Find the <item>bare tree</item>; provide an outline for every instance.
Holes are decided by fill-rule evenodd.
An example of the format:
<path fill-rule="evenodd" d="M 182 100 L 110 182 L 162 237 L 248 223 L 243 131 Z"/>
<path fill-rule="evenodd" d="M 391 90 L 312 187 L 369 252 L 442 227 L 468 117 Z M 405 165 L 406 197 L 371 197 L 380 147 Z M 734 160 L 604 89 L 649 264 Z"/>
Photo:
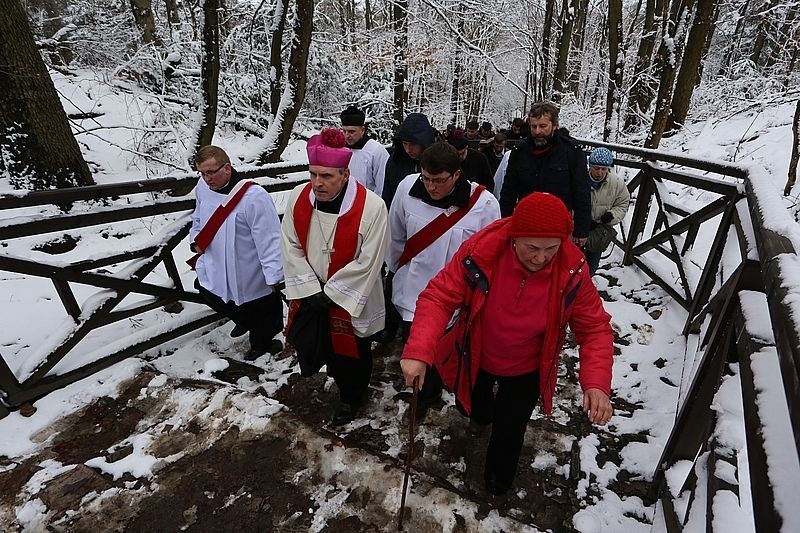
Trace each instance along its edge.
<path fill-rule="evenodd" d="M 675 0 L 670 11 L 670 15 L 659 51 L 656 57 L 656 63 L 660 74 L 659 85 L 653 121 L 645 142 L 644 146 L 648 148 L 657 148 L 664 133 L 670 111 L 675 79 L 680 60 L 681 48 L 679 44 L 679 23 L 685 11 L 689 9 L 690 0 L 686 4 L 679 0 Z"/>
<path fill-rule="evenodd" d="M 550 70 L 551 41 L 552 27 L 554 15 L 554 9 L 555 1 L 547 0 L 546 6 L 542 37 L 542 54 L 541 62 L 542 64 L 540 82 L 540 92 L 542 96 L 550 94 L 550 82 L 549 78 Z"/>
<path fill-rule="evenodd" d="M 662 13 L 664 0 L 647 0 L 645 8 L 645 17 L 633 72 L 631 79 L 633 80 L 629 93 L 629 101 L 625 121 L 624 130 L 629 131 L 634 129 L 641 123 L 640 119 L 647 111 L 652 101 L 655 91 L 652 76 L 650 72 L 652 64 L 651 60 L 658 32 L 655 23 L 657 13 Z"/>
<path fill-rule="evenodd" d="M 220 67 L 219 48 L 219 0 L 204 0 L 203 9 L 204 16 L 203 29 L 203 55 L 201 65 L 202 105 L 202 119 L 195 147 L 195 152 L 200 148 L 212 143 L 216 126 Z"/>
<path fill-rule="evenodd" d="M 608 0 L 608 31 L 609 53 L 609 77 L 606 101 L 605 118 L 603 134 L 603 140 L 608 141 L 611 135 L 612 127 L 612 120 L 615 110 L 619 113 L 620 101 L 620 91 L 622 86 L 624 65 L 624 52 L 621 47 L 622 41 L 622 0 Z"/>
<path fill-rule="evenodd" d="M 408 44 L 407 26 L 408 4 L 408 0 L 395 0 L 392 4 L 392 16 L 394 35 L 394 43 L 395 47 L 394 56 L 394 71 L 393 94 L 394 108 L 393 117 L 397 125 L 400 124 L 405 116 L 405 105 L 407 97 L 405 86 L 407 75 L 406 57 L 405 57 Z"/>
<path fill-rule="evenodd" d="M 307 82 L 307 70 L 310 44 L 313 28 L 314 0 L 296 0 L 294 4 L 295 9 L 293 14 L 291 27 L 288 36 L 290 43 L 288 66 L 285 76 L 285 83 L 282 97 L 270 129 L 271 132 L 275 132 L 275 140 L 258 158 L 259 163 L 277 162 L 288 144 L 294 123 L 304 102 Z"/>
<path fill-rule="evenodd" d="M 576 59 L 575 63 L 568 73 L 569 87 L 570 92 L 577 96 L 579 95 L 581 72 L 581 60 L 583 56 L 583 49 L 587 19 L 589 4 L 589 0 L 576 0 L 576 15 L 573 34 L 571 48 Z"/>
<path fill-rule="evenodd" d="M 154 17 L 151 0 L 130 0 L 130 4 L 135 22 L 137 26 L 140 30 L 142 35 L 142 39 L 145 44 L 155 43 L 157 40 Z"/>
<path fill-rule="evenodd" d="M 0 13 L 0 31 L 4 35 L 0 47 L 0 108 L 0 155 L 13 187 L 20 189 L 40 189 L 61 188 L 94 184 L 91 173 L 81 153 L 47 69 L 37 49 L 26 13 L 18 0 L 4 1 Z"/>
<path fill-rule="evenodd" d="M 687 40 L 690 44 L 685 50 L 676 82 L 671 105 L 671 112 L 666 127 L 667 131 L 682 127 L 686 118 L 694 90 L 700 79 L 701 63 L 707 52 L 715 27 L 718 4 L 717 0 L 698 0 L 697 9 Z"/>
<path fill-rule="evenodd" d="M 773 32 L 773 14 L 778 3 L 778 0 L 768 0 L 763 6 L 756 18 L 759 23 L 756 37 L 754 41 L 750 59 L 755 65 L 762 65 L 762 54 L 769 34 Z"/>
<path fill-rule="evenodd" d="M 789 195 L 795 183 L 797 173 L 798 161 L 800 158 L 800 100 L 797 101 L 792 128 L 793 136 L 792 151 L 788 171 L 788 176 L 784 191 L 784 195 Z"/>
<path fill-rule="evenodd" d="M 277 115 L 282 95 L 283 69 L 282 54 L 282 41 L 284 37 L 286 22 L 290 6 L 289 0 L 280 0 L 276 2 L 272 17 L 271 27 L 270 64 L 272 71 L 269 78 L 270 84 L 270 111 L 272 118 Z"/>
<path fill-rule="evenodd" d="M 564 0 L 562 12 L 562 17 L 561 32 L 553 87 L 553 99 L 558 101 L 567 88 L 567 72 L 568 62 L 572 38 L 572 33 L 575 17 L 575 5 L 578 0 Z"/>

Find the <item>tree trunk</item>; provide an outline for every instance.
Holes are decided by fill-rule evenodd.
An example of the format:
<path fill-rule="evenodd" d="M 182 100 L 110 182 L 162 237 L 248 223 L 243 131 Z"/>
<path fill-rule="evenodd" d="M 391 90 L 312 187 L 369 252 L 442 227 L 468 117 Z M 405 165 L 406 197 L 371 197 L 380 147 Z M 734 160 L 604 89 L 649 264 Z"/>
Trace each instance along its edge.
<path fill-rule="evenodd" d="M 745 23 L 747 19 L 746 14 L 751 0 L 746 0 L 741 6 L 738 11 L 739 18 L 737 21 L 732 42 L 728 45 L 727 50 L 723 56 L 722 65 L 719 74 L 725 74 L 732 61 L 733 56 L 740 48 L 741 36 L 742 38 Z"/>
<path fill-rule="evenodd" d="M 620 103 L 620 91 L 622 86 L 624 65 L 624 54 L 622 48 L 622 0 L 609 0 L 608 5 L 609 65 L 609 78 L 605 114 L 603 140 L 608 141 L 611 135 L 612 127 L 612 116 L 619 113 Z"/>
<path fill-rule="evenodd" d="M 364 0 L 364 10 L 365 26 L 365 30 L 368 32 L 372 31 L 373 27 L 372 9 L 371 4 L 371 0 Z"/>
<path fill-rule="evenodd" d="M 47 69 L 37 49 L 27 16 L 19 0 L 4 3 L 0 13 L 0 30 L 3 36 L 0 46 L 0 105 L 0 155 L 13 188 L 41 190 L 94 184 L 89 168 L 83 158 Z"/>
<path fill-rule="evenodd" d="M 166 0 L 165 5 L 167 11 L 168 21 L 171 24 L 180 24 L 180 13 L 177 0 Z"/>
<path fill-rule="evenodd" d="M 666 129 L 671 130 L 682 127 L 686 118 L 693 93 L 700 79 L 701 63 L 707 51 L 707 46 L 711 39 L 715 30 L 716 14 L 718 5 L 717 0 L 698 0 L 697 11 L 687 40 L 689 44 L 682 59 L 680 70 L 678 74 L 671 105 L 671 113 L 667 123 Z"/>
<path fill-rule="evenodd" d="M 202 108 L 202 120 L 193 154 L 202 147 L 211 144 L 214 136 L 217 114 L 219 73 L 220 69 L 219 48 L 219 0 L 204 0 L 203 9 L 204 18 L 203 27 L 203 54 L 201 66 Z"/>
<path fill-rule="evenodd" d="M 553 101 L 560 101 L 562 95 L 566 90 L 567 85 L 566 81 L 568 61 L 572 36 L 572 31 L 574 23 L 574 7 L 576 0 L 564 0 L 562 14 L 562 27 L 553 87 Z"/>
<path fill-rule="evenodd" d="M 798 100 L 794 116 L 792 129 L 793 135 L 792 151 L 788 171 L 788 177 L 784 192 L 785 196 L 790 194 L 791 190 L 795 184 L 798 164 L 798 160 L 800 159 L 800 100 Z"/>
<path fill-rule="evenodd" d="M 547 0 L 546 3 L 545 17 L 543 26 L 542 41 L 542 48 L 540 86 L 540 92 L 542 96 L 550 94 L 550 82 L 549 78 L 550 72 L 551 39 L 554 8 L 555 0 Z"/>
<path fill-rule="evenodd" d="M 307 68 L 309 51 L 313 29 L 314 0 L 296 0 L 295 5 L 296 11 L 292 19 L 291 38 L 286 84 L 281 102 L 273 124 L 270 129 L 277 132 L 275 143 L 258 157 L 259 163 L 265 163 L 276 162 L 280 160 L 280 156 L 288 144 L 294 124 L 304 101 L 307 82 Z"/>
<path fill-rule="evenodd" d="M 753 46 L 750 58 L 751 62 L 757 66 L 762 66 L 761 58 L 768 35 L 772 30 L 770 26 L 771 16 L 776 7 L 778 0 L 768 0 L 767 4 L 762 9 L 758 16 L 759 21 L 758 30 Z"/>
<path fill-rule="evenodd" d="M 667 26 L 668 32 L 664 34 L 656 58 L 656 63 L 660 76 L 656 105 L 652 125 L 645 142 L 645 148 L 657 148 L 663 135 L 666 126 L 670 111 L 674 83 L 680 59 L 680 49 L 676 35 L 679 31 L 679 21 L 683 8 L 674 4 Z"/>
<path fill-rule="evenodd" d="M 456 45 L 457 49 L 457 53 L 453 54 L 453 76 L 450 99 L 450 108 L 451 122 L 458 125 L 461 112 L 460 102 L 461 90 L 461 79 L 463 71 L 463 44 L 459 40 Z M 458 29 L 460 34 L 464 35 L 464 28 L 463 7 L 460 5 L 458 9 Z"/>
<path fill-rule="evenodd" d="M 276 3 L 271 26 L 270 51 L 270 60 L 271 70 L 269 82 L 270 89 L 270 112 L 273 119 L 277 115 L 282 95 L 283 65 L 281 53 L 286 21 L 290 5 L 288 0 L 281 0 Z"/>
<path fill-rule="evenodd" d="M 576 5 L 577 7 L 575 25 L 572 38 L 572 48 L 574 56 L 577 58 L 576 64 L 570 69 L 569 76 L 569 91 L 574 94 L 576 98 L 579 96 L 581 75 L 581 67 L 586 24 L 589 5 L 589 0 L 577 0 Z"/>
<path fill-rule="evenodd" d="M 641 123 L 641 118 L 647 111 L 652 101 L 654 93 L 654 85 L 651 70 L 653 52 L 658 32 L 655 23 L 656 14 L 662 12 L 664 0 L 647 0 L 645 10 L 645 18 L 632 77 L 633 81 L 629 94 L 629 100 L 624 127 L 626 131 L 635 130 Z"/>
<path fill-rule="evenodd" d="M 142 35 L 142 39 L 145 44 L 155 43 L 157 39 L 155 28 L 155 22 L 151 0 L 130 0 L 130 4 L 135 22 Z"/>
<path fill-rule="evenodd" d="M 782 24 L 767 61 L 767 66 L 770 67 L 780 60 L 782 56 L 790 55 L 793 46 L 797 46 L 797 40 L 800 35 L 799 27 L 800 23 L 797 19 L 800 14 L 800 1 L 788 7 Z"/>
<path fill-rule="evenodd" d="M 394 54 L 394 66 L 393 99 L 394 106 L 393 117 L 397 126 L 401 123 L 405 116 L 405 104 L 407 96 L 405 85 L 407 74 L 407 66 L 405 60 L 405 54 L 407 46 L 407 20 L 408 0 L 397 0 L 393 3 L 392 10 L 395 49 Z"/>

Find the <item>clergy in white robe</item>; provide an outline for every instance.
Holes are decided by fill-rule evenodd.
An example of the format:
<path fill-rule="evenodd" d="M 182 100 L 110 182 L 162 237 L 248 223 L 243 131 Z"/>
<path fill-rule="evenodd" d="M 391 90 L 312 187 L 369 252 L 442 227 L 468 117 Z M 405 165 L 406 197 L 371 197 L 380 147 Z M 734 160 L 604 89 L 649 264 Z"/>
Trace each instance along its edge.
<path fill-rule="evenodd" d="M 363 111 L 354 106 L 350 106 L 340 114 L 342 126 L 345 136 L 347 147 L 351 149 L 352 155 L 349 165 L 350 172 L 356 180 L 381 197 L 383 189 L 385 167 L 390 155 L 385 147 L 367 134 L 366 116 Z"/>
<path fill-rule="evenodd" d="M 392 301 L 403 320 L 406 338 L 415 314 L 417 298 L 428 283 L 451 259 L 464 241 L 500 217 L 499 203 L 488 189 L 465 178 L 460 169 L 461 162 L 457 149 L 447 143 L 435 143 L 424 151 L 420 158 L 421 173 L 407 176 L 399 185 L 389 212 L 391 240 L 386 262 L 392 278 Z M 426 375 L 417 409 L 417 419 L 421 422 L 430 406 L 441 395 L 442 382 L 434 369 L 430 368 Z"/>
<path fill-rule="evenodd" d="M 233 337 L 250 333 L 250 350 L 246 355 L 246 359 L 254 359 L 269 351 L 276 354 L 282 348 L 281 343 L 273 338 L 283 327 L 283 306 L 275 287 L 283 280 L 280 241 L 280 220 L 270 195 L 260 185 L 249 186 L 227 216 L 195 264 L 199 292 L 210 306 L 234 322 Z M 194 251 L 198 251 L 195 240 L 219 206 L 231 198 L 242 178 L 231 166 L 229 157 L 222 149 L 214 146 L 205 146 L 196 154 L 196 166 L 201 175 L 195 190 L 196 207 L 191 217 L 190 239 Z"/>
<path fill-rule="evenodd" d="M 351 151 L 344 146 L 344 136 L 339 130 L 327 129 L 308 141 L 310 183 L 301 185 L 291 191 L 282 223 L 282 247 L 286 280 L 286 296 L 290 303 L 290 318 L 303 307 L 330 314 L 332 331 L 332 349 L 325 359 L 328 374 L 334 378 L 340 393 L 340 400 L 332 421 L 338 425 L 350 422 L 364 398 L 371 375 L 372 361 L 369 337 L 384 327 L 385 306 L 380 274 L 389 240 L 387 211 L 382 199 L 358 183 L 348 170 Z"/>

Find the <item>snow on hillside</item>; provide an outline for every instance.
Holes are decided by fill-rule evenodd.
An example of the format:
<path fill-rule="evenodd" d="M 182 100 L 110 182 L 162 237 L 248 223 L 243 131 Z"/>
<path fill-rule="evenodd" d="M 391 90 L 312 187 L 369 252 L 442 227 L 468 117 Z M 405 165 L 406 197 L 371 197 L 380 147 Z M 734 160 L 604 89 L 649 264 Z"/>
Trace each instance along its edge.
<path fill-rule="evenodd" d="M 693 344 L 680 335 L 686 314 L 636 269 L 620 267 L 621 253 L 615 249 L 596 281 L 606 298 L 618 339 L 614 371 L 614 393 L 623 405 L 606 430 L 577 436 L 581 468 L 576 494 L 582 508 L 571 518 L 575 528 L 585 533 L 604 531 L 650 531 L 655 506 L 639 497 L 620 494 L 618 486 L 650 480 L 674 419 L 680 392 L 685 392 L 687 375 L 694 363 Z M 225 422 L 264 436 L 273 430 L 269 422 L 287 407 L 272 398 L 286 392 L 290 375 L 298 371 L 292 360 L 265 357 L 256 362 L 266 371 L 256 380 L 244 378 L 230 386 L 211 375 L 226 365 L 220 354 L 239 360 L 246 346 L 228 336 L 229 324 L 190 335 L 169 344 L 166 357 L 152 350 L 36 401 L 37 413 L 26 419 L 15 412 L 0 421 L 0 477 L 41 451 L 56 437 L 47 429 L 103 396 L 115 397 L 119 385 L 141 373 L 148 364 L 164 377 L 153 378 L 142 390 L 143 396 L 169 393 L 176 408 L 173 423 L 179 427 L 189 417 L 215 417 L 220 404 L 236 404 Z M 97 118 L 82 121 L 78 138 L 100 184 L 187 172 L 184 139 L 189 137 L 186 124 L 156 131 L 148 125 L 155 114 L 169 114 L 171 103 L 102 82 L 89 73 L 76 77 L 54 76 L 68 112 L 102 112 Z M 695 123 L 663 142 L 662 148 L 698 158 L 729 161 L 756 167 L 763 191 L 773 190 L 769 205 L 781 207 L 769 216 L 800 249 L 797 225 L 797 197 L 781 197 L 790 155 L 792 104 L 753 109 L 739 115 Z M 0 297 L 5 325 L 0 332 L 0 352 L 20 378 L 30 372 L 58 335 L 71 325 L 49 281 L 0 271 Z M 316 513 L 309 530 L 319 531 L 340 514 L 361 512 L 356 504 L 346 499 L 352 488 L 341 483 L 369 480 L 370 492 L 384 496 L 372 516 L 360 518 L 380 529 L 389 525 L 377 517 L 393 517 L 399 503 L 399 476 L 386 474 L 381 464 L 344 449 L 315 450 L 315 465 L 326 482 L 316 487 L 311 473 L 298 472 L 295 480 L 315 502 Z M 28 257 L 47 263 L 123 250 L 132 240 L 157 242 L 160 234 L 184 220 L 181 214 L 73 231 L 80 245 L 66 255 L 56 256 L 30 250 L 53 236 L 4 243 L 3 253 Z M 411 524 L 438 524 L 442 530 L 456 530 L 453 508 L 468 518 L 467 525 L 479 531 L 533 531 L 514 518 L 492 512 L 481 516 L 465 498 L 427 487 L 429 497 L 416 496 L 413 483 L 409 505 L 415 509 Z M 24 487 L 25 498 L 0 507 L 0 525 L 35 531 L 53 519 L 39 494 L 46 483 L 65 471 L 65 464 L 49 461 Z M 120 465 L 100 456 L 84 462 L 87 466 L 114 477 L 127 473 L 135 479 L 157 476 L 160 469 L 180 459 L 181 453 L 154 461 L 150 443 L 156 440 L 155 423 L 130 439 L 133 451 Z M 371 421 L 369 412 L 352 424 L 350 431 L 378 424 L 387 444 L 389 457 L 402 457 L 404 404 L 393 399 L 399 391 L 384 384 L 371 407 L 378 422 Z M 119 325 L 99 330 L 73 359 L 56 368 L 67 371 L 113 348 L 120 335 Z M 126 332 L 152 331 L 206 310 L 189 303 L 178 317 L 157 309 L 141 321 L 125 324 Z M 237 161 L 249 161 L 256 141 L 221 128 L 218 142 Z M 534 473 L 547 470 L 568 479 L 569 465 L 559 464 L 554 452 L 541 452 L 528 466 Z M 565 383 L 553 423 L 565 425 L 580 393 Z M 752 512 L 746 501 L 727 504 L 738 532 L 752 530 Z M 181 380 L 200 380 L 221 388 L 215 397 L 170 387 Z M 642 436 L 625 444 L 614 461 L 603 458 L 607 441 L 632 435 Z M 76 285 L 76 299 L 86 307 L 97 297 L 94 290 Z M 285 152 L 284 160 L 305 160 L 303 142 L 295 142 Z M 537 509 L 525 508 L 525 494 L 517 495 L 515 511 L 530 520 Z M 443 438 L 434 427 L 421 435 L 431 447 L 440 446 Z M 110 491 L 84 501 L 88 507 L 113 496 Z M 147 281 L 166 282 L 166 272 L 157 269 Z M 145 161 L 138 155 L 158 145 L 157 156 Z M 182 266 L 189 253 L 184 245 L 175 261 Z M 181 272 L 188 287 L 194 275 L 185 266 Z M 458 465 L 447 481 L 458 484 Z M 0 179 L 0 193 L 9 191 L 7 180 Z M 18 216 L 47 216 L 30 210 Z M 568 438 L 557 447 L 571 445 Z M 710 242 L 698 242 L 700 250 Z M 534 425 L 542 420 L 536 412 Z"/>

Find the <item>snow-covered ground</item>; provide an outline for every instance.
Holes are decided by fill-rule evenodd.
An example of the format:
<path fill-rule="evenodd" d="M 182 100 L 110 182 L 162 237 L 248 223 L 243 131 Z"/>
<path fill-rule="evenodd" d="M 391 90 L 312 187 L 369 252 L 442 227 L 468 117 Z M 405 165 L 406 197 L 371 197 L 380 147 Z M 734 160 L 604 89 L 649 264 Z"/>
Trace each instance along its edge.
<path fill-rule="evenodd" d="M 158 479 L 159 471 L 191 454 L 191 450 L 165 455 L 153 452 L 166 426 L 180 428 L 193 419 L 263 437 L 273 432 L 296 431 L 293 442 L 308 442 L 309 466 L 290 479 L 313 500 L 314 514 L 307 529 L 321 532 L 332 519 L 359 513 L 363 522 L 387 530 L 390 524 L 373 522 L 381 517 L 391 520 L 398 507 L 402 478 L 374 456 L 345 446 L 330 448 L 314 439 L 314 430 L 293 421 L 290 407 L 274 398 L 287 394 L 297 369 L 292 358 L 263 358 L 255 363 L 265 371 L 255 378 L 243 377 L 231 385 L 213 376 L 229 364 L 221 355 L 240 360 L 247 342 L 229 338 L 227 325 L 192 334 L 116 365 L 35 402 L 36 413 L 28 419 L 15 412 L 0 421 L 0 476 L 10 475 L 30 457 L 37 457 L 57 438 L 59 421 L 104 397 L 117 397 L 120 386 L 145 371 L 156 373 L 140 394 L 169 401 L 170 414 L 137 428 L 127 440 L 110 447 L 130 446 L 130 453 L 116 462 L 101 454 L 81 463 L 111 478 Z M 618 339 L 613 382 L 618 411 L 607 429 L 567 436 L 580 393 L 565 381 L 553 420 L 545 423 L 535 413 L 528 440 L 536 444 L 550 423 L 565 429 L 550 449 L 542 449 L 525 469 L 576 480 L 575 493 L 580 509 L 570 518 L 574 528 L 585 533 L 600 531 L 650 531 L 657 514 L 653 503 L 620 491 L 620 486 L 649 481 L 672 428 L 681 394 L 685 394 L 697 363 L 695 338 L 681 336 L 686 313 L 637 269 L 620 266 L 621 254 L 615 249 L 596 282 L 606 298 Z M 736 162 L 750 167 L 769 227 L 788 237 L 800 251 L 797 197 L 781 197 L 790 155 L 792 104 L 784 104 L 694 124 L 663 142 L 662 148 L 694 157 Z M 98 171 L 97 182 L 106 183 L 188 171 L 181 163 L 144 162 L 134 154 L 159 137 L 146 130 L 154 112 L 166 113 L 170 104 L 94 82 L 91 76 L 69 78 L 55 75 L 68 111 L 104 111 L 92 123 L 101 129 L 79 135 L 86 157 Z M 49 350 L 73 327 L 50 281 L 0 271 L 0 297 L 4 326 L 0 331 L 0 354 L 20 380 L 26 378 Z M 408 530 L 439 526 L 439 530 L 511 531 L 532 530 L 536 512 L 522 492 L 517 494 L 510 513 L 481 512 L 474 501 L 412 476 Z M 73 250 L 57 256 L 33 249 L 58 237 L 53 235 L 3 242 L 0 253 L 47 263 L 62 264 L 155 243 L 186 220 L 185 212 L 67 232 L 79 242 Z M 54 369 L 64 373 L 114 350 L 122 338 L 145 337 L 206 311 L 202 306 L 188 304 L 178 316 L 159 310 L 96 331 Z M 0 501 L 0 526 L 37 532 L 55 519 L 39 495 L 52 479 L 76 467 L 46 458 L 12 503 Z M 407 404 L 396 399 L 398 385 L 388 379 L 377 383 L 368 409 L 344 433 L 370 428 L 384 436 L 383 452 L 389 459 L 405 457 L 403 417 Z M 737 375 L 725 379 L 714 405 L 726 422 L 718 438 L 739 455 L 738 480 L 746 486 L 747 469 Z M 442 479 L 458 489 L 465 465 L 446 453 L 447 432 L 434 426 L 423 428 L 420 437 L 427 447 L 423 459 L 450 465 L 452 472 Z M 744 487 L 741 498 L 715 502 L 726 531 L 753 531 L 752 510 Z M 252 141 L 221 131 L 219 142 L 237 162 L 252 157 Z M 774 467 L 784 473 L 782 488 L 800 476 L 796 455 L 778 455 Z M 109 294 L 73 283 L 75 295 L 84 312 Z M 774 354 L 764 352 L 759 360 L 762 391 L 774 389 Z M 117 487 L 84 499 L 79 508 L 87 511 L 124 490 Z M 680 505 L 679 487 L 691 465 L 675 465 L 668 478 Z M 191 287 L 193 275 L 182 263 L 189 256 L 188 246 L 179 246 L 176 258 L 186 287 Z M 560 455 L 576 442 L 581 473 L 574 473 Z M 796 275 L 789 291 L 794 295 L 794 322 L 800 325 L 800 275 Z M 367 486 L 374 499 L 369 504 L 348 499 L 357 485 Z M 49 216 L 58 211 L 24 209 L 10 214 L 12 218 Z M 186 380 L 203 380 L 215 387 L 213 393 L 180 386 Z M 303 144 L 291 144 L 283 159 L 304 160 Z M 170 283 L 166 272 L 159 267 L 145 280 L 161 284 Z M 784 271 L 800 274 L 797 257 L 782 257 Z M 691 515 L 686 530 L 705 530 L 704 519 Z M 708 250 L 712 236 L 701 233 L 694 250 Z M 624 441 L 613 459 L 606 458 L 610 442 Z M 442 428 L 457 416 L 445 406 Z M 188 135 L 177 126 L 168 135 L 177 138 Z M 121 306 L 132 305 L 142 297 L 129 296 Z M 7 180 L 0 179 L 0 193 L 9 192 Z M 92 204 L 76 204 L 76 209 L 93 210 Z M 697 201 L 697 197 L 679 195 L 679 201 Z M 275 195 L 276 204 L 282 211 L 283 195 Z M 761 401 L 780 403 L 780 394 Z M 782 499 L 777 505 L 786 510 L 791 505 Z M 692 509 L 702 509 L 705 502 L 695 501 Z M 0 212 L 2 225 L 12 222 Z"/>

